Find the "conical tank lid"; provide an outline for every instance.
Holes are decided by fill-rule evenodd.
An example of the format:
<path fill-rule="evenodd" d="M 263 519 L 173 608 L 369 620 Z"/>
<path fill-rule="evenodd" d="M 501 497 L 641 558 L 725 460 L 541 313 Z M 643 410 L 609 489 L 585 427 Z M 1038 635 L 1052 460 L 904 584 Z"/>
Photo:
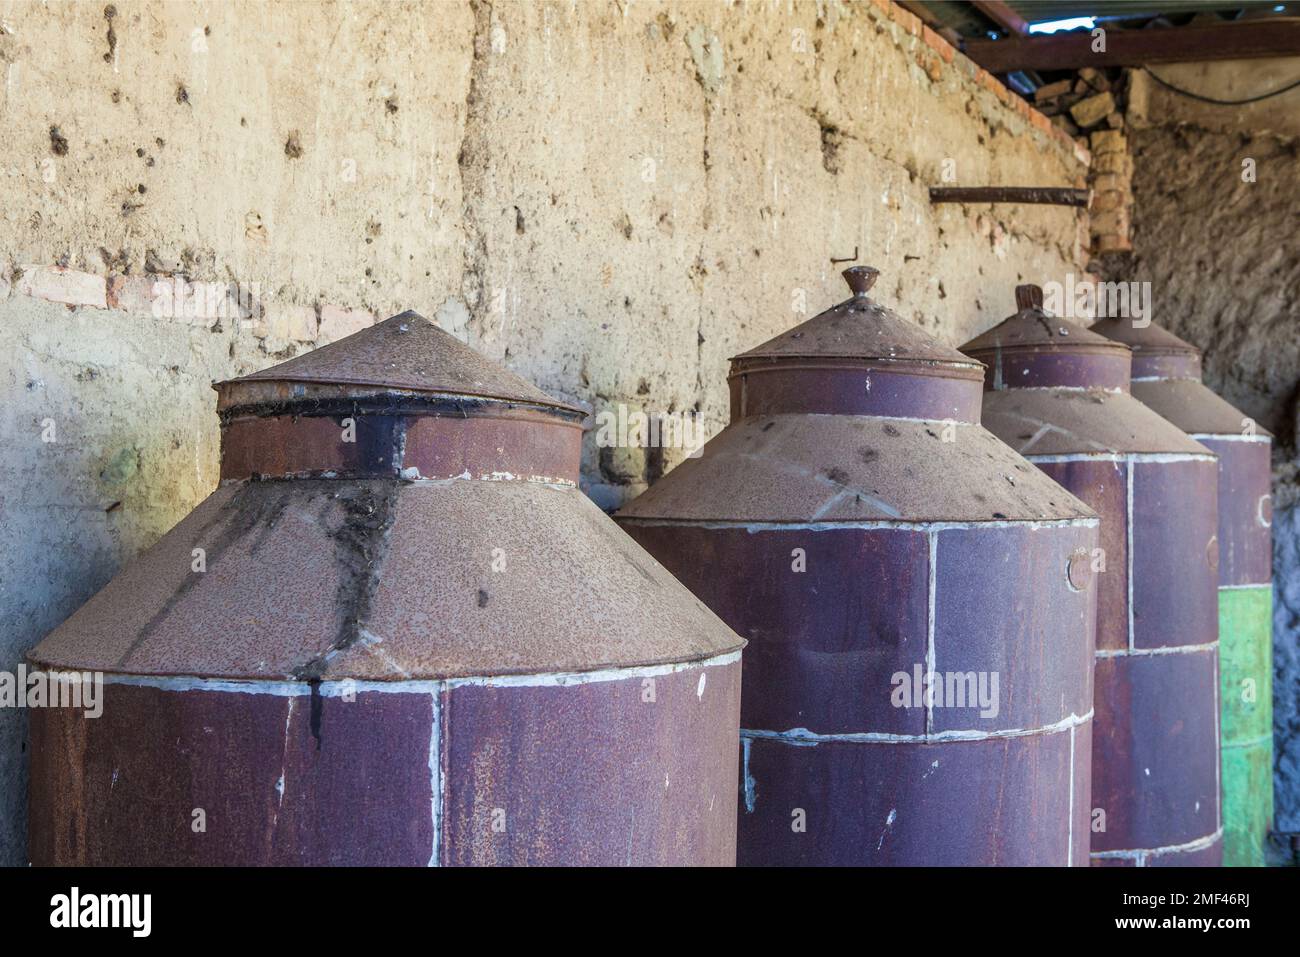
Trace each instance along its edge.
<path fill-rule="evenodd" d="M 1125 343 L 1132 351 L 1132 375 L 1135 380 L 1188 379 L 1199 381 L 1201 377 L 1201 354 L 1199 349 L 1170 332 L 1147 321 L 1140 326 L 1131 319 L 1122 317 L 1103 317 L 1091 327 L 1094 331 L 1115 341 Z"/>
<path fill-rule="evenodd" d="M 1042 288 L 1036 285 L 1027 284 L 1016 287 L 1017 312 L 962 346 L 961 351 L 984 362 L 987 367 L 985 389 L 993 391 L 1029 388 L 1103 389 L 1109 391 L 1127 391 L 1130 385 L 1131 354 L 1127 347 L 1090 331 L 1082 326 L 1050 314 L 1044 309 Z"/>
<path fill-rule="evenodd" d="M 1166 355 L 1199 357 L 1201 353 L 1198 348 L 1165 329 L 1149 322 L 1139 327 L 1131 319 L 1115 318 L 1101 318 L 1090 327 L 1093 331 L 1111 340 L 1123 343 L 1131 349 L 1136 357 L 1146 355 Z"/>
<path fill-rule="evenodd" d="M 948 366 L 954 370 L 979 370 L 978 364 L 940 341 L 920 327 L 870 298 L 867 294 L 880 272 L 871 266 L 853 266 L 842 273 L 853 293 L 852 297 L 752 349 L 733 357 L 732 364 L 751 364 L 752 360 L 846 359 L 893 365 Z"/>
<path fill-rule="evenodd" d="M 547 395 L 530 382 L 463 343 L 414 311 L 407 311 L 336 341 L 256 373 L 214 384 L 218 391 L 249 391 L 237 387 L 268 383 L 290 383 L 444 395 L 467 396 L 552 407 L 582 414 L 582 410 Z"/>
<path fill-rule="evenodd" d="M 1130 347 L 1134 354 L 1134 395 L 1146 405 L 1189 434 L 1200 436 L 1226 435 L 1236 438 L 1243 436 L 1243 424 L 1249 420 L 1247 416 L 1201 382 L 1201 350 L 1158 325 L 1135 326 L 1131 320 L 1120 318 L 1102 318 L 1092 326 L 1093 330 Z M 1272 434 L 1256 425 L 1250 434 L 1260 441 L 1271 440 Z"/>
<path fill-rule="evenodd" d="M 998 351 L 1050 352 L 1065 351 L 1120 353 L 1125 351 L 1109 339 L 1073 322 L 1053 316 L 1044 310 L 1042 288 L 1036 285 L 1027 284 L 1016 287 L 1017 311 L 1003 321 L 963 345 L 960 351 L 971 357 Z"/>

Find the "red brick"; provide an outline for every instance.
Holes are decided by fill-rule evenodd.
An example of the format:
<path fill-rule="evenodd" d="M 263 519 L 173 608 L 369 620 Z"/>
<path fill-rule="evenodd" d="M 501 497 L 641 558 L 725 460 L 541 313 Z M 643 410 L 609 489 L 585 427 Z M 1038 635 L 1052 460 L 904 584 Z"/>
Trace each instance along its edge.
<path fill-rule="evenodd" d="M 891 17 L 910 34 L 920 36 L 923 24 L 919 18 L 896 4 L 891 3 L 889 12 Z"/>
<path fill-rule="evenodd" d="M 922 38 L 925 43 L 939 54 L 946 63 L 952 63 L 956 52 L 951 45 L 928 26 L 922 26 Z"/>
<path fill-rule="evenodd" d="M 153 315 L 153 305 L 156 298 L 155 283 L 161 282 L 168 283 L 171 279 L 151 275 L 137 276 L 129 276 L 113 275 L 107 281 L 106 304 L 108 308 L 123 311 L 137 315 Z"/>

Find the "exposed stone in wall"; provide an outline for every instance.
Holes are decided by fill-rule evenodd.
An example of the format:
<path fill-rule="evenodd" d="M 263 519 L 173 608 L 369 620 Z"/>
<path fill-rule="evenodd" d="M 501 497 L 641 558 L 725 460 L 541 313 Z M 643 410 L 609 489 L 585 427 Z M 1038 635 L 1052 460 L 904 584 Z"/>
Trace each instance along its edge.
<path fill-rule="evenodd" d="M 1295 241 L 1296 216 L 1300 211 L 1300 152 L 1295 141 L 1214 133 L 1183 125 L 1157 127 L 1134 132 L 1135 194 L 1134 255 L 1127 267 L 1129 278 L 1152 282 L 1154 320 L 1203 349 L 1206 383 L 1289 444 L 1294 427 L 1293 407 L 1300 363 L 1300 252 Z M 1245 160 L 1254 160 L 1255 182 L 1242 181 Z"/>
<path fill-rule="evenodd" d="M 0 165 L 0 426 L 9 442 L 0 469 L 0 620 L 0 669 L 12 669 L 22 653 L 213 489 L 218 477 L 213 381 L 260 368 L 410 307 L 554 393 L 607 409 L 623 405 L 655 414 L 698 410 L 710 434 L 727 420 L 726 359 L 846 296 L 833 258 L 853 256 L 882 268 L 880 298 L 956 345 L 1009 314 L 1014 284 L 1079 269 L 1078 216 L 1055 207 L 930 205 L 927 191 L 951 167 L 958 185 L 1082 185 L 1087 153 L 905 12 L 881 3 L 654 4 L 318 3 L 142 4 L 121 0 L 110 24 L 100 4 L 18 5 L 0 11 L 0 110 L 7 136 Z M 611 507 L 677 462 L 682 450 L 598 449 L 590 436 L 584 448 L 584 487 Z M 22 861 L 22 712 L 0 710 L 0 861 Z M 222 310 L 159 308 L 158 282 L 172 290 L 170 303 L 192 301 L 198 289 Z M 57 441 L 41 441 L 45 420 L 55 422 Z"/>
<path fill-rule="evenodd" d="M 1300 212 L 1300 140 L 1268 131 L 1293 123 L 1300 90 L 1255 107 L 1246 114 L 1257 129 L 1244 124 L 1241 107 L 1213 107 L 1157 91 L 1135 74 L 1130 118 L 1140 124 L 1130 135 L 1134 158 L 1133 255 L 1106 260 L 1107 277 L 1152 282 L 1153 320 L 1203 349 L 1206 383 L 1274 434 L 1275 725 L 1277 757 L 1276 824 L 1279 831 L 1300 833 L 1300 549 L 1300 484 L 1297 479 L 1296 405 L 1300 376 L 1300 254 L 1295 238 Z M 1250 62 L 1161 68 L 1187 88 L 1225 99 L 1280 86 Z M 1278 74 L 1294 77 L 1300 65 L 1294 58 Z"/>
<path fill-rule="evenodd" d="M 1276 478 L 1275 494 L 1283 493 L 1288 503 L 1274 509 L 1274 675 L 1275 781 L 1275 823 L 1277 831 L 1292 835 L 1300 831 L 1300 724 L 1300 493 L 1293 466 L 1284 482 Z"/>
<path fill-rule="evenodd" d="M 1131 191 L 1132 162 L 1125 130 L 1126 75 L 1120 70 L 1105 71 L 1087 67 L 1068 77 L 1040 87 L 1034 93 L 1035 106 L 1049 117 L 1054 127 L 1086 144 L 1093 158 L 1087 183 L 1092 192 L 1088 220 L 1088 246 L 1094 254 L 1101 255 L 1131 250 L 1130 229 L 1133 198 Z"/>

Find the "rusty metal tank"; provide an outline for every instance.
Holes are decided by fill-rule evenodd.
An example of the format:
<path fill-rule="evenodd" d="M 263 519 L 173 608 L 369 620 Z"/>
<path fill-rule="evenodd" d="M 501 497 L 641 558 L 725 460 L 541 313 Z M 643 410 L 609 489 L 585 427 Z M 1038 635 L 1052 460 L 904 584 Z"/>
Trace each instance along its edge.
<path fill-rule="evenodd" d="M 743 667 L 740 864 L 1061 865 L 1087 863 L 1095 594 L 1086 559 L 1097 542 L 1097 517 L 979 425 L 983 368 L 868 297 L 877 270 L 856 266 L 845 272 L 853 297 L 730 361 L 731 425 L 620 512 L 619 523 L 748 641 Z"/>
<path fill-rule="evenodd" d="M 30 661 L 47 670 L 104 672 L 103 715 L 94 720 L 69 709 L 38 709 L 31 714 L 30 854 L 35 864 L 483 865 L 488 864 L 734 864 L 741 640 L 606 517 L 577 487 L 583 415 L 408 312 L 281 365 L 218 385 L 223 450 L 220 488 L 33 650 Z"/>
<path fill-rule="evenodd" d="M 1041 288 L 1027 285 L 1016 288 L 1017 313 L 962 347 L 963 352 L 987 364 L 983 424 L 1101 515 L 1100 550 L 1096 560 L 1098 603 L 1092 778 L 1091 853 L 1094 865 L 1218 865 L 1223 851 L 1219 784 L 1217 586 L 1217 465 L 1214 454 L 1131 396 L 1129 348 L 1044 311 Z"/>
<path fill-rule="evenodd" d="M 1091 330 L 1128 345 L 1133 353 L 1132 395 L 1218 455 L 1219 623 L 1220 690 L 1224 865 L 1264 866 L 1265 844 L 1273 820 L 1271 505 L 1271 435 L 1201 383 L 1201 351 L 1159 326 L 1109 317 L 1094 324 Z"/>

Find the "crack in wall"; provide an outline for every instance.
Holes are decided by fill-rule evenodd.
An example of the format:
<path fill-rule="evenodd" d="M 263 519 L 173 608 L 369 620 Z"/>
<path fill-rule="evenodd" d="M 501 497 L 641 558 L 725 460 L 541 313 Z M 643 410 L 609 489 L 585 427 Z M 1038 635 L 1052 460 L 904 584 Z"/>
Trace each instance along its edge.
<path fill-rule="evenodd" d="M 485 195 L 491 160 L 485 135 L 488 122 L 484 91 L 490 66 L 488 58 L 491 54 L 493 7 L 487 0 L 471 0 L 470 5 L 475 22 L 471 44 L 472 58 L 468 72 L 464 125 L 457 161 L 462 193 L 462 226 L 465 238 L 460 292 L 470 312 L 468 323 L 482 338 L 486 332 L 490 304 L 486 282 L 488 263 L 487 233 L 479 218 L 475 203 Z"/>

